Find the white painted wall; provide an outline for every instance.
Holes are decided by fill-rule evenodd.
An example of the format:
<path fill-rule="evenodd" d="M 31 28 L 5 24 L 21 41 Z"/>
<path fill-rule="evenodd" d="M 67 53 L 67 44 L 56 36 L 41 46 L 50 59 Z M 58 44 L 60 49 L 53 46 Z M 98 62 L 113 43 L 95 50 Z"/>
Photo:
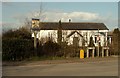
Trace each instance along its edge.
<path fill-rule="evenodd" d="M 39 32 L 38 30 L 37 37 L 40 41 L 41 38 L 51 37 L 52 35 L 53 41 L 57 42 L 57 30 L 40 30 Z M 74 37 L 79 37 L 80 42 L 79 40 L 79 46 L 82 46 L 82 41 L 81 43 L 82 39 L 76 32 L 74 35 L 70 36 L 70 38 L 66 38 L 68 34 L 69 35 L 72 31 L 76 31 L 74 30 L 62 30 L 62 35 L 63 33 L 62 38 L 63 36 L 62 42 L 64 40 L 68 42 L 68 46 L 69 45 L 73 44 L 73 37 L 76 36 Z M 95 41 L 95 35 L 98 35 L 98 30 L 76 30 L 82 35 L 83 35 L 85 40 L 87 40 L 86 47 L 89 43 L 91 35 L 92 36 L 94 41 Z M 104 41 L 106 41 L 103 39 L 107 38 L 105 36 L 99 33 L 99 34 L 101 45 L 102 47 L 104 45 Z M 109 31 L 107 30 L 99 30 L 99 32 L 104 32 L 105 33 Z M 95 46 L 99 45 L 97 44 L 99 43 L 95 43 Z M 32 37 L 34 37 L 34 35 L 32 32 Z"/>

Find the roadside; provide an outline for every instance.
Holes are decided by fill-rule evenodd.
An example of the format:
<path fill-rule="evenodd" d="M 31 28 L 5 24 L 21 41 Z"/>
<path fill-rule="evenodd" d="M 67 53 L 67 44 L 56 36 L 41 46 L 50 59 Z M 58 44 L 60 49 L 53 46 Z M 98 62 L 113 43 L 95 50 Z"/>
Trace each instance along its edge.
<path fill-rule="evenodd" d="M 31 65 L 35 65 L 48 64 L 57 64 L 70 63 L 82 63 L 95 62 L 100 62 L 104 61 L 109 62 L 113 60 L 117 60 L 118 62 L 118 57 L 116 56 L 108 56 L 110 57 L 105 57 L 101 58 L 103 57 L 88 58 L 81 59 L 77 58 L 70 58 L 62 59 L 48 60 L 32 61 L 24 61 L 10 62 L 11 61 L 7 62 L 2 62 L 2 66 L 24 66 L 27 65 L 25 66 Z"/>

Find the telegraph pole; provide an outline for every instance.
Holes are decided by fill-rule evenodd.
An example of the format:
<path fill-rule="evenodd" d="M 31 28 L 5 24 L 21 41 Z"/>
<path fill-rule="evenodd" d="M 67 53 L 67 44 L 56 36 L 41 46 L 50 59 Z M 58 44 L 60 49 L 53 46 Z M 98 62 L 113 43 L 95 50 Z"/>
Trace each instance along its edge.
<path fill-rule="evenodd" d="M 58 40 L 57 38 L 58 44 L 60 44 L 61 46 L 62 40 L 62 31 L 61 20 L 59 22 L 58 33 L 57 31 L 58 36 Z"/>
<path fill-rule="evenodd" d="M 99 28 L 98 31 L 98 53 L 97 54 L 99 58 L 99 38 L 100 40 L 99 35 Z"/>

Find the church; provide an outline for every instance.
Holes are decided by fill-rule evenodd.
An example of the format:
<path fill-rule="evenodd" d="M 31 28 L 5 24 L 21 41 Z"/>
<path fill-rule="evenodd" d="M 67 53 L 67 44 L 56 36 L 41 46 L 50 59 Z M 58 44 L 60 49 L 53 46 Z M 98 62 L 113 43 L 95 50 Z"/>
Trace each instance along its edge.
<path fill-rule="evenodd" d="M 61 42 L 65 42 L 64 41 L 68 42 L 68 45 L 72 45 L 74 43 L 74 39 L 76 41 L 76 45 L 81 46 L 82 46 L 82 42 L 85 41 L 85 46 L 88 46 L 90 39 L 90 37 L 93 37 L 93 40 L 96 47 L 98 45 L 98 41 L 99 41 L 101 46 L 107 46 L 107 42 L 109 42 L 107 41 L 112 42 L 110 41 L 111 39 L 107 37 L 107 34 L 109 30 L 106 26 L 106 25 L 102 23 L 98 23 L 84 22 L 71 22 L 70 20 L 67 22 L 60 22 L 62 21 L 56 22 L 43 22 L 39 23 L 38 21 L 39 25 L 38 26 L 36 25 L 37 26 L 32 25 L 32 30 L 36 30 L 37 32 L 37 37 L 39 40 L 43 38 L 45 38 L 52 37 L 53 39 L 53 41 L 58 42 L 61 40 Z M 32 37 L 34 37 L 34 33 L 32 33 Z M 57 34 L 59 33 L 62 35 Z"/>
<path fill-rule="evenodd" d="M 32 33 L 32 37 L 34 37 L 35 39 L 35 37 L 39 40 L 43 40 L 43 44 L 44 43 L 50 38 L 52 38 L 53 41 L 57 43 L 67 42 L 67 45 L 74 45 L 80 47 L 84 46 L 87 47 L 89 45 L 90 41 L 90 37 L 92 37 L 95 47 L 99 46 L 106 47 L 109 45 L 107 44 L 111 42 L 111 38 L 109 37 L 108 36 L 109 29 L 108 29 L 104 23 L 100 23 L 86 22 L 72 22 L 70 18 L 68 21 L 69 22 L 62 22 L 61 20 L 57 22 L 39 22 L 39 19 L 32 19 L 32 29 L 31 27 Z"/>

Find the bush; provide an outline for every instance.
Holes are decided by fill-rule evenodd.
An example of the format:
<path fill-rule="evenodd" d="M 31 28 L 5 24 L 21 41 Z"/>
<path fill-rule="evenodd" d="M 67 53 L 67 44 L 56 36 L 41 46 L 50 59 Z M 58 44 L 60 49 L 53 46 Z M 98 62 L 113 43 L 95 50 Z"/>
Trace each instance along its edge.
<path fill-rule="evenodd" d="M 14 30 L 10 30 L 8 31 L 3 33 L 2 38 L 5 39 L 12 39 L 10 38 L 14 39 L 12 38 L 25 39 L 31 39 L 31 31 L 30 33 L 27 29 L 23 28 L 21 28 L 17 30 L 12 31 Z"/>
<path fill-rule="evenodd" d="M 9 61 L 10 60 L 23 60 L 32 56 L 33 56 L 33 49 L 34 51 L 33 44 L 33 39 L 31 37 L 31 33 L 26 29 L 22 27 L 22 28 L 15 30 L 14 31 L 10 30 L 6 32 L 3 33 L 2 40 L 2 59 L 5 60 Z"/>
<path fill-rule="evenodd" d="M 50 40 L 46 42 L 43 46 L 43 51 L 45 55 L 50 56 L 56 56 L 60 49 L 60 45 L 58 45 L 58 44 L 53 42 Z"/>
<path fill-rule="evenodd" d="M 3 52 L 2 56 L 3 60 L 23 60 L 30 57 L 31 55 L 32 57 L 33 52 L 32 54 L 33 50 L 33 44 L 32 40 L 24 39 L 3 39 L 2 42 L 2 48 L 3 48 L 2 52 Z"/>

